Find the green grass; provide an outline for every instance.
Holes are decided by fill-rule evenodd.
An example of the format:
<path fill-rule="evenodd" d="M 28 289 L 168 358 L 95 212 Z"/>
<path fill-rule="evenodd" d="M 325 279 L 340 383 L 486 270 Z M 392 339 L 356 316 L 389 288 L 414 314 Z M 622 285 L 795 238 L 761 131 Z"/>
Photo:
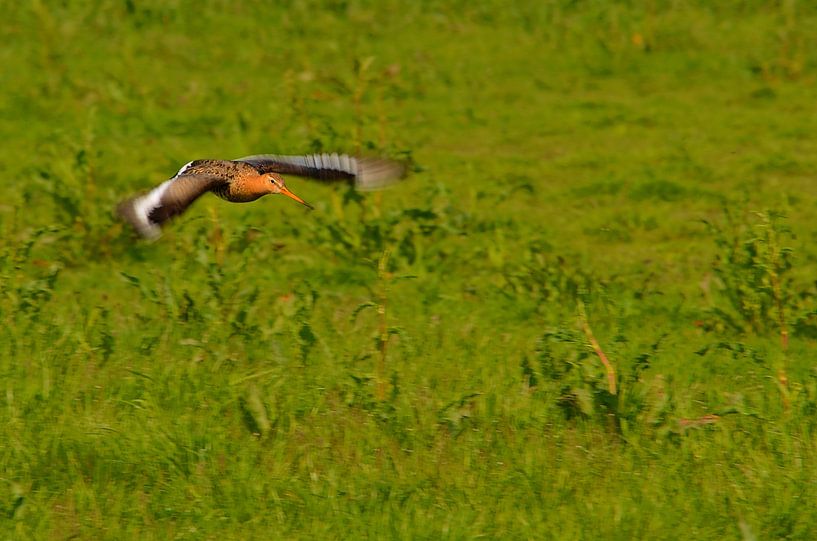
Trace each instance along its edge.
<path fill-rule="evenodd" d="M 278 3 L 277 2 L 6 2 L 0 30 L 0 137 L 0 475 L 0 537 L 10 539 L 467 539 L 811 539 L 817 523 L 817 284 L 816 225 L 817 118 L 814 113 L 817 11 L 806 2 L 742 2 L 727 8 L 696 0 L 643 2 L 399 2 L 339 1 Z M 322 150 L 382 154 L 412 160 L 414 172 L 405 184 L 375 195 L 290 180 L 292 189 L 317 207 L 313 213 L 279 197 L 239 206 L 204 197 L 154 244 L 137 241 L 111 214 L 117 200 L 166 179 L 191 159 Z M 616 370 L 616 395 L 585 331 L 592 333 Z"/>

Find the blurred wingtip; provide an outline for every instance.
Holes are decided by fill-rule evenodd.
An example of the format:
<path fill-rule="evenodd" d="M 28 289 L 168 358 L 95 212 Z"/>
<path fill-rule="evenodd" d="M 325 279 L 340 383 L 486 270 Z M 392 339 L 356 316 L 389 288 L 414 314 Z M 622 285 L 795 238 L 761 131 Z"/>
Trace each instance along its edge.
<path fill-rule="evenodd" d="M 117 216 L 123 221 L 131 225 L 133 229 L 141 238 L 149 240 L 157 240 L 161 235 L 161 228 L 147 220 L 143 220 L 137 213 L 136 208 L 136 204 L 142 197 L 136 196 L 125 200 L 119 203 L 115 210 Z"/>
<path fill-rule="evenodd" d="M 405 163 L 394 160 L 382 158 L 360 157 L 357 160 L 357 169 L 355 177 L 355 185 L 358 190 L 365 191 L 370 191 L 382 189 L 390 186 L 404 179 L 407 172 L 407 167 Z"/>

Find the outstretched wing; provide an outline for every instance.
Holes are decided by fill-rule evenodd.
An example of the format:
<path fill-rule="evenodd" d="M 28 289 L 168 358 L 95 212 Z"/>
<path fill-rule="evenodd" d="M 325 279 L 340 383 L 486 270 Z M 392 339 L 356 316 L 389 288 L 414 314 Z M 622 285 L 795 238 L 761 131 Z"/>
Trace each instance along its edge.
<path fill-rule="evenodd" d="M 192 174 L 184 175 L 184 167 L 178 175 L 166 181 L 145 194 L 133 197 L 122 202 L 117 209 L 120 216 L 133 225 L 138 233 L 147 238 L 155 239 L 161 235 L 161 226 L 170 219 L 181 214 L 199 197 L 206 192 L 225 184 L 225 179 L 216 176 L 205 174 Z"/>
<path fill-rule="evenodd" d="M 393 160 L 378 158 L 356 157 L 338 153 L 329 154 L 328 153 L 296 156 L 266 154 L 243 157 L 235 161 L 248 163 L 263 173 L 272 172 L 305 177 L 327 182 L 342 181 L 353 183 L 356 188 L 362 190 L 380 189 L 393 183 L 401 178 L 405 170 L 402 164 Z"/>

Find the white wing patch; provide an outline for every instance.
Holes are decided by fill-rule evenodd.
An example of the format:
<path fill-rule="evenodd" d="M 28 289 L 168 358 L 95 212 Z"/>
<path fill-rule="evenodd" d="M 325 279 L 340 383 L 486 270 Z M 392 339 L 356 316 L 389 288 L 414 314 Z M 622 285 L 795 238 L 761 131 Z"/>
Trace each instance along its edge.
<path fill-rule="evenodd" d="M 150 220 L 150 215 L 153 211 L 161 206 L 161 200 L 171 183 L 176 179 L 181 176 L 189 169 L 193 162 L 191 161 L 181 167 L 177 173 L 170 179 L 164 182 L 143 196 L 134 199 L 131 203 L 135 221 L 134 225 L 140 234 L 147 238 L 154 239 L 158 238 L 161 234 L 161 227 Z"/>
<path fill-rule="evenodd" d="M 139 222 L 134 224 L 140 233 L 144 236 L 153 239 L 159 238 L 162 229 L 155 223 L 151 221 L 149 217 L 153 210 L 161 206 L 161 198 L 170 185 L 187 166 L 184 166 L 177 175 L 161 184 L 143 196 L 136 199 L 132 202 L 135 219 Z"/>

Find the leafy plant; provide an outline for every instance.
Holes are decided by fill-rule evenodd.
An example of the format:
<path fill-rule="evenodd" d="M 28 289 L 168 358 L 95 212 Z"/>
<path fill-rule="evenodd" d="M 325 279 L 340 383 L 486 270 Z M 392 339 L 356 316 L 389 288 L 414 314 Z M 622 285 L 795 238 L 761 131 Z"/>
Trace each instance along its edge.
<path fill-rule="evenodd" d="M 707 324 L 708 328 L 726 327 L 741 333 L 766 333 L 775 329 L 779 334 L 783 349 L 788 348 L 790 322 L 793 317 L 795 292 L 789 274 L 793 264 L 793 249 L 785 244 L 793 238 L 782 213 L 774 211 L 753 214 L 754 220 L 738 221 L 727 207 L 725 211 L 726 224 L 722 226 L 706 222 L 715 239 L 719 252 L 713 265 L 713 271 L 717 280 L 716 292 L 721 302 L 709 309 L 712 315 Z"/>
<path fill-rule="evenodd" d="M 594 362 L 594 353 L 579 330 L 562 328 L 546 331 L 537 343 L 536 355 L 542 377 L 558 383 L 559 387 L 556 401 L 569 419 L 579 415 L 587 417 L 594 417 L 601 412 L 614 411 L 615 396 L 610 391 L 607 380 L 598 363 Z"/>

